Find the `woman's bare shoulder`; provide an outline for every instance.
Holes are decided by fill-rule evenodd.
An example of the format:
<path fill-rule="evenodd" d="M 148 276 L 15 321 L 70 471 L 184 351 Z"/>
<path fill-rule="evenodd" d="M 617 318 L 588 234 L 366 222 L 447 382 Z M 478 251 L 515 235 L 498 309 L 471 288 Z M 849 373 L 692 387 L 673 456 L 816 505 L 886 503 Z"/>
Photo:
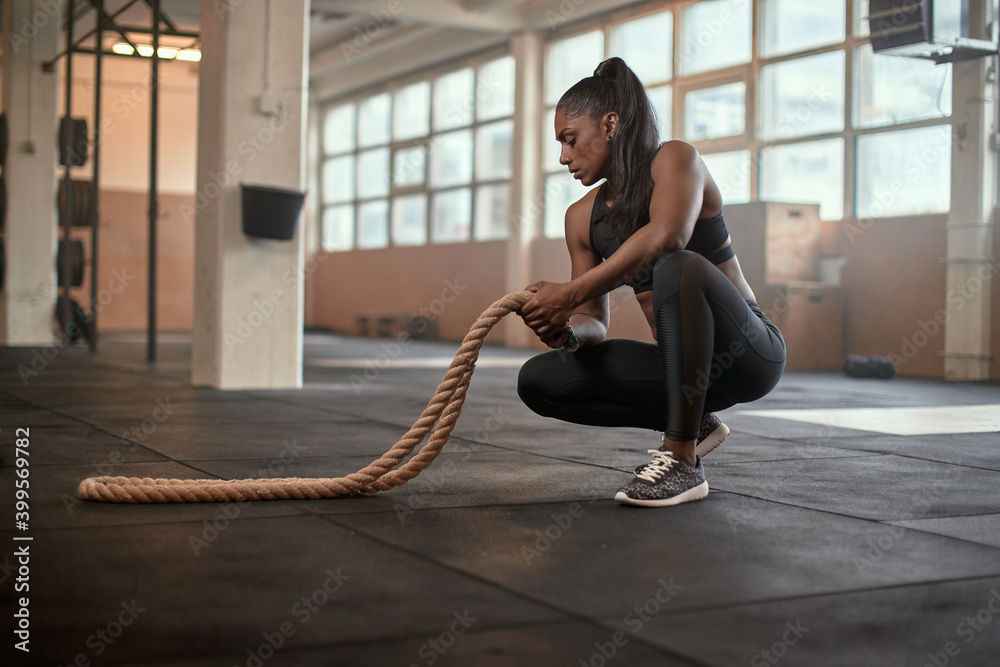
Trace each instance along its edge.
<path fill-rule="evenodd" d="M 679 140 L 672 140 L 661 143 L 653 157 L 651 168 L 654 180 L 657 174 L 661 174 L 678 169 L 695 169 L 700 163 L 700 157 L 696 149 L 686 142 Z"/>

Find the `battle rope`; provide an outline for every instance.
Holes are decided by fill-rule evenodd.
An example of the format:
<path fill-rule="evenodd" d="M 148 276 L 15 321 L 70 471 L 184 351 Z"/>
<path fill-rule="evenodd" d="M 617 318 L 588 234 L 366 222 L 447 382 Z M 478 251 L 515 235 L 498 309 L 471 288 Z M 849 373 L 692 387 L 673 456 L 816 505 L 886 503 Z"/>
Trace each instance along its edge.
<path fill-rule="evenodd" d="M 284 478 L 229 480 L 195 479 L 187 480 L 117 477 L 97 477 L 85 479 L 79 485 L 78 494 L 81 499 L 117 503 L 167 503 L 251 501 L 289 499 L 319 499 L 379 492 L 401 485 L 419 474 L 432 463 L 448 440 L 460 414 L 483 340 L 497 322 L 511 312 L 517 310 L 533 296 L 533 292 L 521 291 L 506 295 L 492 304 L 476 321 L 464 339 L 444 378 L 421 415 L 405 435 L 382 456 L 357 472 L 342 478 Z M 436 421 L 437 426 L 427 444 L 407 463 L 393 470 L 434 427 Z"/>

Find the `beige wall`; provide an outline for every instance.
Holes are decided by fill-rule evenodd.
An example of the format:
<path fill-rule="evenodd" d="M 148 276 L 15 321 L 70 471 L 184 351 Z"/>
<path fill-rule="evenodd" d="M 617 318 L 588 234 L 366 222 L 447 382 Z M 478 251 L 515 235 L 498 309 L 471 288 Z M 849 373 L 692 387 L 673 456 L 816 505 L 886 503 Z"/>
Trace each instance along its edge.
<path fill-rule="evenodd" d="M 845 240 L 841 245 L 847 263 L 844 270 L 845 303 L 845 351 L 867 355 L 898 355 L 905 359 L 910 350 L 903 340 L 913 341 L 915 334 L 921 331 L 920 323 L 933 319 L 938 310 L 945 307 L 945 264 L 939 260 L 946 256 L 946 215 L 909 218 L 878 219 L 851 243 Z M 916 353 L 896 370 L 901 375 L 943 377 L 943 363 L 940 353 L 943 349 L 944 333 L 942 327 L 921 347 L 914 346 Z"/>
<path fill-rule="evenodd" d="M 439 336 L 445 340 L 461 340 L 477 317 L 494 301 L 505 294 L 504 283 L 506 243 L 499 241 L 351 251 L 315 255 L 314 265 L 306 264 L 306 326 L 327 328 L 350 334 L 357 333 L 357 314 L 362 313 L 381 313 L 409 315 L 425 314 L 435 319 Z M 511 326 L 510 321 L 503 321 L 488 340 L 501 341 L 504 326 Z"/>
<path fill-rule="evenodd" d="M 147 327 L 148 255 L 148 200 L 146 194 L 103 189 L 101 195 L 98 272 L 98 331 L 145 331 Z M 181 216 L 180 206 L 193 206 L 193 195 L 161 194 L 159 198 L 157 328 L 161 331 L 189 331 L 192 326 L 193 309 L 194 245 L 194 227 Z M 88 263 L 83 286 L 73 289 L 73 299 L 90 311 L 90 228 L 74 228 L 74 237 L 84 241 Z"/>

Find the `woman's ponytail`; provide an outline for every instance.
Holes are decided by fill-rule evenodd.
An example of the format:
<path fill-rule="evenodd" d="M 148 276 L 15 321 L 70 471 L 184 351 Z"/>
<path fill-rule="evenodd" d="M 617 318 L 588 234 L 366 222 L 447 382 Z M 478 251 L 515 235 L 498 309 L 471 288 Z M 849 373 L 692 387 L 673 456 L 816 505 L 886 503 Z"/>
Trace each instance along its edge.
<path fill-rule="evenodd" d="M 660 145 L 655 112 L 640 80 L 621 58 L 613 57 L 600 63 L 592 76 L 582 80 L 566 91 L 557 105 L 574 118 L 585 113 L 596 119 L 601 119 L 606 112 L 615 111 L 619 117 L 610 145 L 611 154 L 607 176 L 608 184 L 608 195 L 615 203 L 607 219 L 618 240 L 623 241 L 648 222 L 648 206 L 652 191 L 650 168 L 652 158 Z"/>

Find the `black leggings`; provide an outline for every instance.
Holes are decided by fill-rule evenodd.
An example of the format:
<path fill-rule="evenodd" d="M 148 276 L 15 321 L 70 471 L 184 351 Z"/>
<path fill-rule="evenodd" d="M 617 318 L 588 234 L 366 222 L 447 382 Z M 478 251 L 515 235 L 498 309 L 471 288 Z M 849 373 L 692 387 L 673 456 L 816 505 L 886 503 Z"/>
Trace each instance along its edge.
<path fill-rule="evenodd" d="M 570 422 L 598 426 L 630 426 L 662 431 L 676 441 L 696 440 L 703 411 L 717 411 L 764 396 L 778 383 L 785 364 L 785 347 L 781 334 L 755 303 L 745 301 L 728 278 L 701 255 L 681 250 L 660 257 L 653 269 L 653 293 L 657 345 L 628 339 L 609 340 L 573 353 L 557 350 L 534 356 L 521 367 L 518 380 L 518 395 L 537 414 Z"/>

